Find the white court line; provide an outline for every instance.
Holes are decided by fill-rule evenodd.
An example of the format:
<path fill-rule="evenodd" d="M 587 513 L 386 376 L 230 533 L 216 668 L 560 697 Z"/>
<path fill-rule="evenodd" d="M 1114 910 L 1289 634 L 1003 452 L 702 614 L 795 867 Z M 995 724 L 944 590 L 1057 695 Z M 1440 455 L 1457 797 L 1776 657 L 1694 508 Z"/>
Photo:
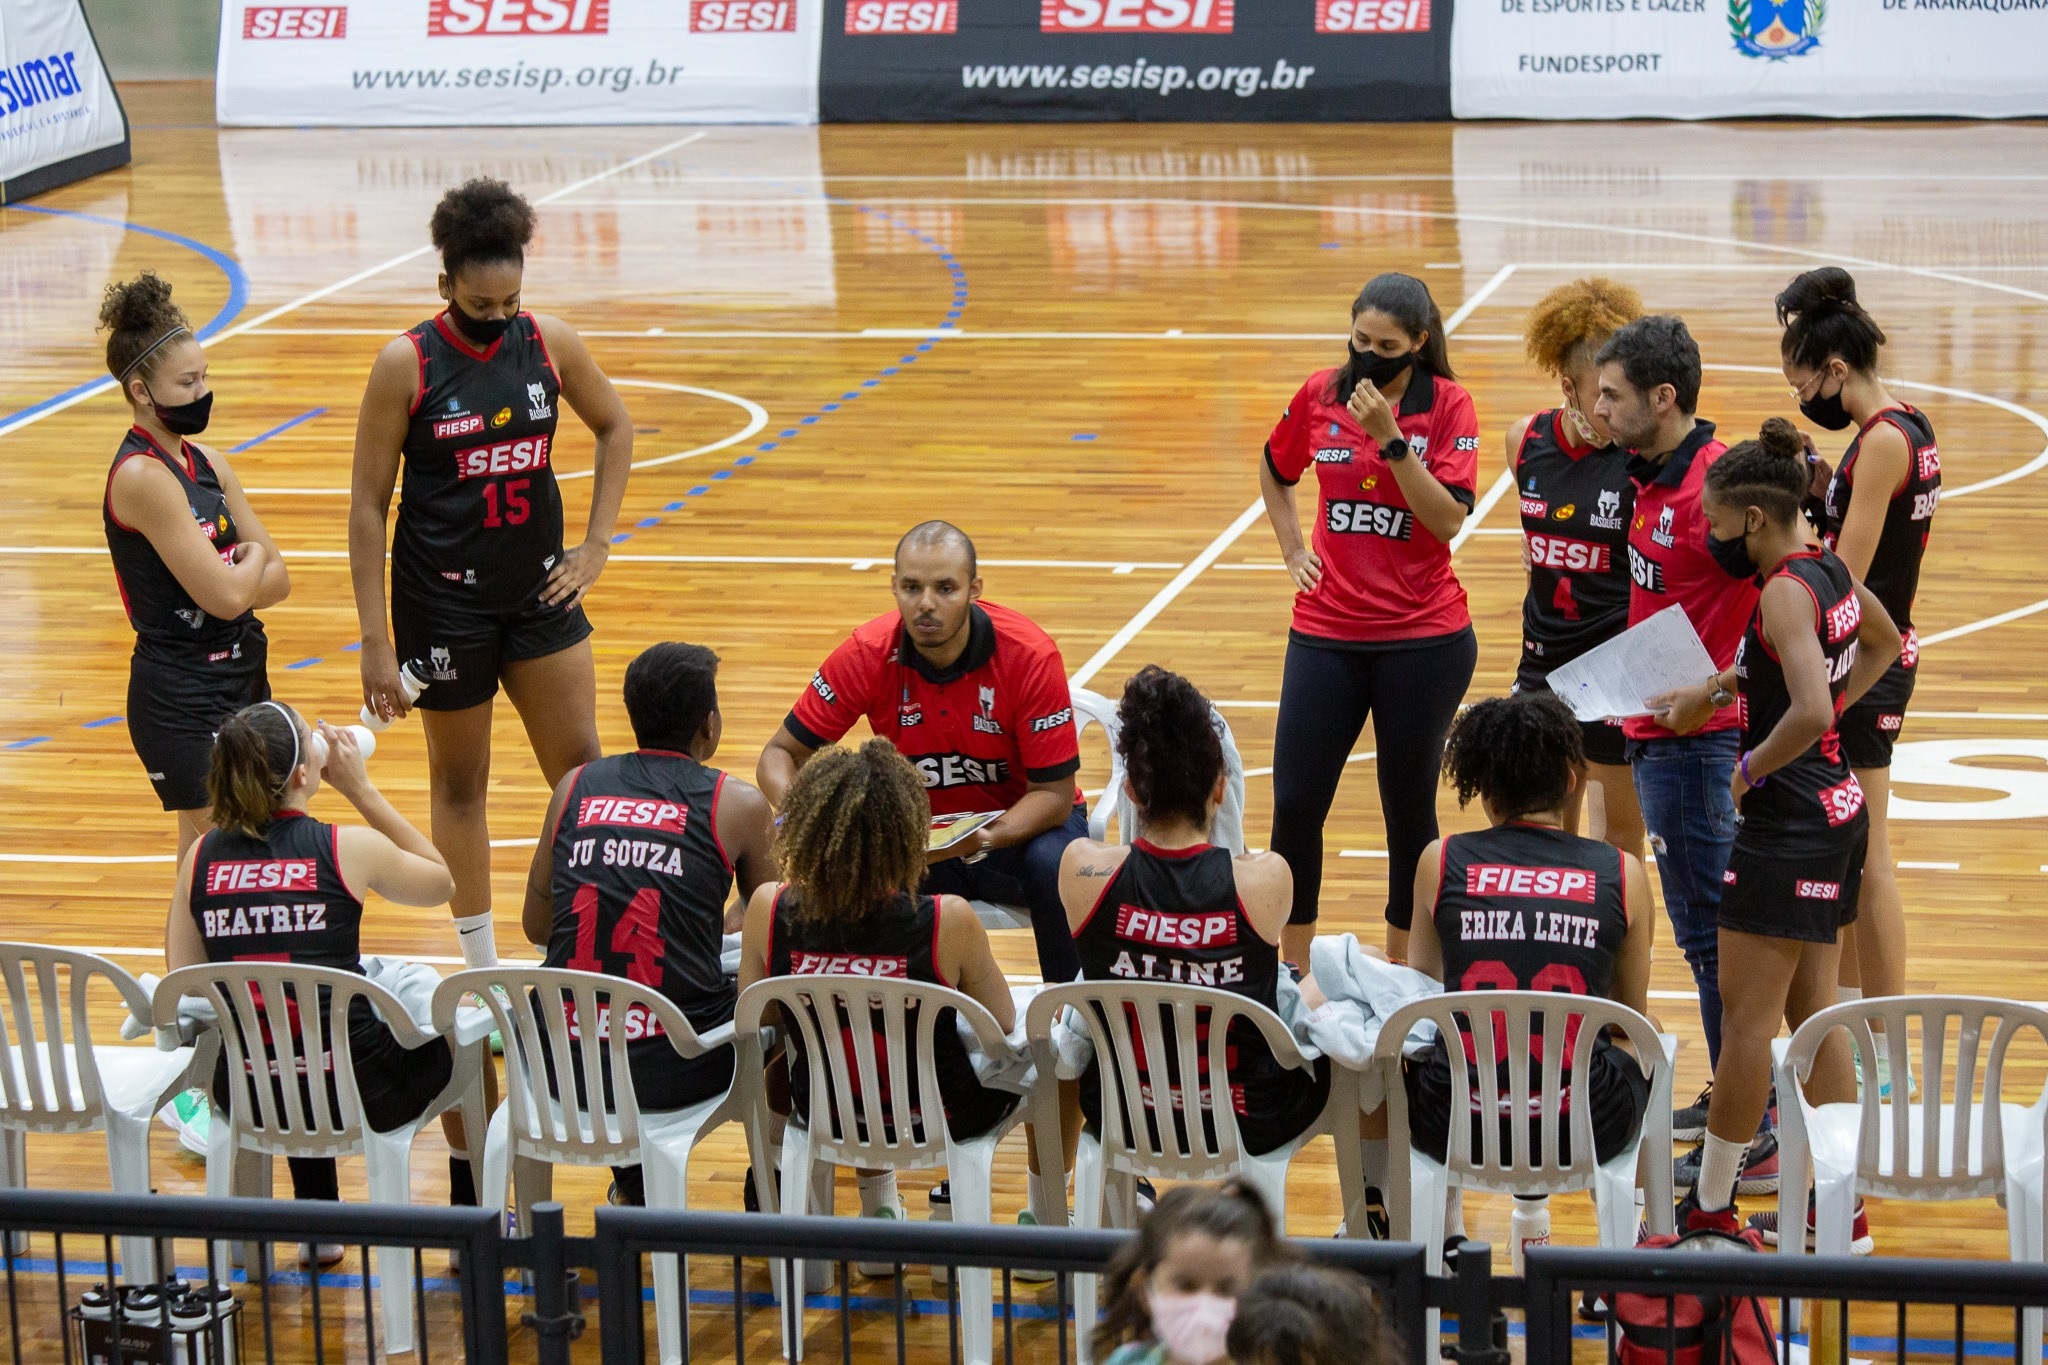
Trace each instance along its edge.
<path fill-rule="evenodd" d="M 1978 632 L 2043 612 L 2048 610 L 2048 598 L 1973 622 L 1920 638 L 1919 643 L 1922 648 Z"/>
<path fill-rule="evenodd" d="M 1951 871 L 1960 870 L 1961 863 L 1948 861 L 1927 861 L 1899 860 L 1896 865 L 1899 869 L 1910 870 L 1944 870 Z"/>
<path fill-rule="evenodd" d="M 114 856 L 86 855 L 0 853 L 0 863 L 51 864 L 86 864 L 90 865 L 174 863 L 178 860 L 176 854 L 149 855 L 118 855 Z"/>
<path fill-rule="evenodd" d="M 1113 659 L 1264 513 L 1264 498 L 1252 500 L 1251 504 L 1192 561 L 1170 580 L 1071 677 L 1070 686 L 1083 687 Z M 1516 266 L 1504 265 L 1445 321 L 1444 332 L 1447 337 L 1513 275 Z M 1489 510 L 1502 491 L 1497 484 L 1488 494 L 1482 508 Z M 1484 510 L 1477 510 L 1465 520 L 1468 527 L 1484 514 Z M 1465 531 L 1452 544 L 1454 552 Z"/>
<path fill-rule="evenodd" d="M 1376 751 L 1365 751 L 1348 756 L 1345 761 L 1348 764 L 1372 761 L 1376 756 Z M 1263 776 L 1270 776 L 1274 771 L 1271 766 L 1244 769 L 1244 777 L 1249 778 Z"/>
<path fill-rule="evenodd" d="M 608 558 L 611 563 L 656 563 L 730 565 L 818 565 L 864 570 L 891 563 L 890 553 L 862 557 L 641 554 L 615 552 Z M 1119 575 L 1138 570 L 1178 570 L 1184 566 L 1176 561 L 1019 559 L 982 558 L 979 562 L 983 567 L 1003 567 L 1104 570 Z M 0 546 L 0 555 L 107 556 L 107 546 L 57 546 Z M 287 560 L 347 560 L 349 551 L 296 549 L 283 553 Z"/>
<path fill-rule="evenodd" d="M 1344 858 L 1371 859 L 1385 860 L 1390 856 L 1386 850 L 1360 850 L 1346 849 L 1340 850 L 1339 857 Z"/>
<path fill-rule="evenodd" d="M 1206 332 L 1177 329 L 1129 331 L 983 330 L 929 327 L 882 328 L 830 331 L 771 329 L 732 329 L 700 330 L 656 328 L 626 330 L 577 329 L 583 338 L 648 340 L 760 339 L 767 340 L 977 340 L 1077 341 L 1081 340 L 1198 341 L 1283 341 L 1328 345 L 1345 340 L 1343 332 Z M 262 336 L 390 336 L 388 329 L 338 328 L 265 328 Z M 1465 342 L 1521 343 L 1520 335 L 1467 333 L 1459 338 Z"/>
<path fill-rule="evenodd" d="M 243 322 L 227 328 L 200 343 L 209 346 L 252 332 L 269 322 L 430 253 L 434 247 L 428 243 L 273 308 Z M 708 130 L 701 130 L 600 171 L 531 201 L 537 207 L 553 203 L 623 171 L 708 136 Z M 0 425 L 0 436 L 4 436 L 115 388 L 115 381 L 109 375 L 59 402 Z"/>

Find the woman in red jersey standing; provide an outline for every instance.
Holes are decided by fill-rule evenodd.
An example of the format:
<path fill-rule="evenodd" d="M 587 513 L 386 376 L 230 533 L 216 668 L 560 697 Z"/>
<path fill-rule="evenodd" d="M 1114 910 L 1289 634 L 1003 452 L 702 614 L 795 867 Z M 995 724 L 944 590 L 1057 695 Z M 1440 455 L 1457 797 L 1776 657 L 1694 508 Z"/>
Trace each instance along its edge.
<path fill-rule="evenodd" d="M 1285 959 L 1304 963 L 1319 911 L 1323 825 L 1353 746 L 1371 717 L 1389 862 L 1388 953 L 1405 958 L 1417 858 L 1438 835 L 1435 799 L 1444 738 L 1473 674 L 1477 649 L 1464 592 L 1451 567 L 1450 543 L 1474 505 L 1479 430 L 1471 395 L 1452 376 L 1439 310 L 1422 280 L 1391 272 L 1374 278 L 1352 304 L 1348 359 L 1339 367 L 1317 371 L 1299 389 L 1268 440 L 1260 472 L 1262 495 L 1296 591 L 1274 749 L 1274 818 L 1270 846 L 1287 860 L 1294 878 L 1293 903 L 1282 943 Z M 1318 481 L 1313 539 L 1305 544 L 1292 489 L 1312 467 Z"/>

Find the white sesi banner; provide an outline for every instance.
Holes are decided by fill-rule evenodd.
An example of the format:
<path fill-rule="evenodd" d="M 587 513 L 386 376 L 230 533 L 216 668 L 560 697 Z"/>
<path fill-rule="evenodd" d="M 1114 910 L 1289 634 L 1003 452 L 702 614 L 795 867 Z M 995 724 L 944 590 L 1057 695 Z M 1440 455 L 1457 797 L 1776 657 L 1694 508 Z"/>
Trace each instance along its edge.
<path fill-rule="evenodd" d="M 8 202 L 128 161 L 128 131 L 125 117 L 78 0 L 0 0 L 0 202 Z"/>
<path fill-rule="evenodd" d="M 1756 115 L 1801 115 L 1852 118 L 1921 115 L 2013 117 L 2048 113 L 2048 0 L 1460 0 L 1453 22 L 1452 104 L 1459 118 L 1709 118 Z"/>
<path fill-rule="evenodd" d="M 218 121 L 239 126 L 526 125 L 816 121 L 822 0 L 340 0 L 331 4 L 280 4 L 265 0 L 224 0 L 216 92 Z"/>

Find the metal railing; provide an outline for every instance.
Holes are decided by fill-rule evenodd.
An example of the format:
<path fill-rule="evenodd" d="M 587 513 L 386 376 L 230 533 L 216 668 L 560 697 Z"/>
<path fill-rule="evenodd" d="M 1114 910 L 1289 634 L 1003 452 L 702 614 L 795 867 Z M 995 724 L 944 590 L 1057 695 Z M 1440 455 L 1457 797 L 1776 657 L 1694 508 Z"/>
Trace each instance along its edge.
<path fill-rule="evenodd" d="M 647 1258 L 669 1253 L 698 1283 L 681 1301 L 683 1360 L 745 1362 L 749 1354 L 776 1358 L 794 1303 L 775 1304 L 766 1264 L 798 1258 L 835 1267 L 834 1291 L 804 1296 L 808 1311 L 832 1319 L 842 1362 L 933 1355 L 943 1313 L 948 1359 L 961 1357 L 959 1275 L 946 1274 L 942 1300 L 917 1298 L 901 1266 L 989 1267 L 996 1275 L 994 1347 L 1003 1362 L 1075 1359 L 1069 1276 L 1101 1272 L 1130 1233 L 599 1208 L 592 1237 L 565 1236 L 560 1205 L 536 1205 L 529 1236 L 506 1238 L 496 1215 L 476 1209 L 0 1190 L 0 1232 L 9 1340 L 0 1362 L 82 1361 L 81 1292 L 120 1280 L 119 1239 L 154 1241 L 158 1264 L 201 1280 L 224 1244 L 335 1243 L 365 1252 L 362 1274 L 235 1274 L 238 1350 L 222 1361 L 378 1361 L 382 1322 L 368 1248 L 411 1248 L 416 1361 L 500 1365 L 514 1346 L 546 1365 L 601 1358 L 604 1365 L 635 1365 L 649 1357 Z M 1909 1356 L 2040 1358 L 2027 1337 L 2048 1304 L 2048 1266 L 2027 1263 L 1529 1247 L 1525 1278 L 1494 1277 L 1486 1245 L 1466 1242 L 1444 1278 L 1425 1277 L 1423 1248 L 1412 1244 L 1300 1239 L 1294 1247 L 1312 1260 L 1353 1270 L 1375 1288 L 1406 1365 L 1422 1365 L 1438 1352 L 1424 1337 L 1428 1309 L 1456 1317 L 1456 1343 L 1441 1352 L 1462 1365 L 1506 1365 L 1507 1314 L 1522 1318 L 1528 1365 L 1571 1365 L 1574 1350 L 1604 1336 L 1608 1361 L 1622 1358 L 1620 1329 L 1573 1324 L 1580 1295 L 1641 1295 L 1671 1323 L 1680 1299 L 1758 1297 L 1775 1307 L 1773 1354 L 1793 1365 L 1796 1309 L 1806 1305 L 1814 1365 L 1844 1365 L 1851 1353 L 1905 1362 Z M 170 1323 L 126 1321 L 117 1295 L 94 1348 L 108 1363 L 215 1359 L 168 1350 Z M 1651 1333 L 1632 1358 L 1679 1362 L 1675 1333 Z M 854 1291 L 851 1269 L 860 1261 L 899 1266 L 895 1278 Z M 428 1277 L 423 1252 L 457 1255 L 460 1273 Z M 1016 1271 L 1052 1271 L 1050 1285 L 1018 1287 Z M 1891 1336 L 1852 1336 L 1851 1305 L 1863 1329 L 1880 1322 Z M 829 1349 L 822 1319 L 812 1319 L 811 1350 Z M 576 1346 L 593 1303 L 598 1331 Z M 513 1302 L 530 1283 L 530 1306 Z"/>

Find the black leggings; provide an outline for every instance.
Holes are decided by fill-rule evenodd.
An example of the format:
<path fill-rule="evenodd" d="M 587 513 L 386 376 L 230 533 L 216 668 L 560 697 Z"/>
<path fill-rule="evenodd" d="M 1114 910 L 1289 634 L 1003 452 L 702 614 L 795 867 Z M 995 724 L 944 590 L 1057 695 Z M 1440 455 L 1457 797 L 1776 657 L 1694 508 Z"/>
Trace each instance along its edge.
<path fill-rule="evenodd" d="M 1293 875 L 1292 925 L 1317 921 L 1323 862 L 1323 827 L 1352 749 L 1369 715 L 1374 729 L 1378 784 L 1387 838 L 1389 891 L 1384 917 L 1403 931 L 1412 921 L 1414 872 L 1422 850 L 1438 836 L 1436 794 L 1445 736 L 1474 674 L 1477 642 L 1469 627 L 1452 636 L 1372 649 L 1348 649 L 1339 644 L 1315 644 L 1292 636 L 1287 650 L 1274 749 L 1274 811 L 1270 847 L 1287 861 Z"/>

